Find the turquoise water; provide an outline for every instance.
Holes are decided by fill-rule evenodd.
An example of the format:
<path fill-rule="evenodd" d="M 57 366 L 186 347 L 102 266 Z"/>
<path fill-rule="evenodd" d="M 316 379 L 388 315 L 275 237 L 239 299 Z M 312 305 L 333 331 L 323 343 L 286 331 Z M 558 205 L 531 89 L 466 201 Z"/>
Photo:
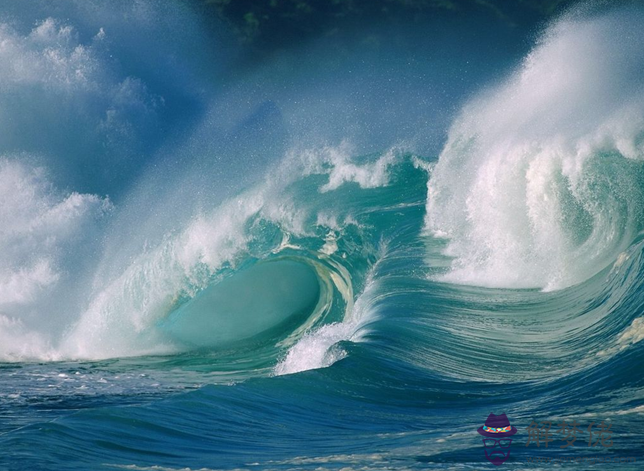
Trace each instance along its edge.
<path fill-rule="evenodd" d="M 642 8 L 636 7 L 575 11 L 551 23 L 520 60 L 513 51 L 495 58 L 481 84 L 454 84 L 435 92 L 440 73 L 459 75 L 458 67 L 413 79 L 397 71 L 393 84 L 400 94 L 359 97 L 366 84 L 376 88 L 391 79 L 387 71 L 366 72 L 355 82 L 336 81 L 346 62 L 312 82 L 308 72 L 284 82 L 289 59 L 281 58 L 232 82 L 224 78 L 226 37 L 209 49 L 193 47 L 207 35 L 192 11 L 181 4 L 101 5 L 71 2 L 53 9 L 42 3 L 29 12 L 6 6 L 0 21 L 0 59 L 11 66 L 0 70 L 0 123 L 7 131 L 0 139 L 0 362 L 0 470 L 396 469 L 489 469 L 478 430 L 490 413 L 505 413 L 517 430 L 505 468 L 639 469 L 643 457 L 644 407 L 642 290 L 644 115 Z M 436 147 L 418 137 L 417 124 L 426 118 L 411 106 L 425 86 L 427 98 L 447 94 L 455 113 L 447 112 L 436 98 L 432 136 L 446 135 Z M 553 442 L 537 447 L 528 432 L 532 422 L 551 421 Z M 602 422 L 611 427 L 612 446 L 589 442 L 588 425 L 597 433 Z M 558 423 L 579 423 L 578 441 L 565 449 Z M 384 116 L 367 117 L 382 99 L 389 104 Z M 215 71 L 203 67 L 204 57 L 217 57 Z M 348 103 L 356 103 L 356 116 L 339 113 Z M 428 70 L 445 60 L 429 53 Z M 357 129 L 345 124 L 360 116 Z"/>

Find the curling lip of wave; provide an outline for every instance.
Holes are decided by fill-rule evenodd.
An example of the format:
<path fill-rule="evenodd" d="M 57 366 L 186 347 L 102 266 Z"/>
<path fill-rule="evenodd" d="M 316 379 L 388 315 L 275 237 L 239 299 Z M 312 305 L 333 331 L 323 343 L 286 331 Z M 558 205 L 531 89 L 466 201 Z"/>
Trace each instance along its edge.
<path fill-rule="evenodd" d="M 644 65 L 644 36 L 641 12 L 625 10 L 599 16 L 568 16 L 553 25 L 517 71 L 505 82 L 469 103 L 450 129 L 448 140 L 428 184 L 426 229 L 437 236 L 450 238 L 445 254 L 454 257 L 451 271 L 442 277 L 444 281 L 493 287 L 560 289 L 584 281 L 612 262 L 630 244 L 641 229 L 644 198 L 642 191 L 641 162 L 644 158 L 644 86 L 641 75 Z"/>

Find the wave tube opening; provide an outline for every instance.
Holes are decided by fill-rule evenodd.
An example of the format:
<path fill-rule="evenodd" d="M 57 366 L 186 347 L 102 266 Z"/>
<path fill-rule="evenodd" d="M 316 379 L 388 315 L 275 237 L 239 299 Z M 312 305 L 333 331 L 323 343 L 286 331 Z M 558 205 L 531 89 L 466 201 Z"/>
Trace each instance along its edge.
<path fill-rule="evenodd" d="M 320 286 L 314 270 L 306 264 L 292 260 L 283 259 L 275 261 L 261 262 L 250 268 L 207 288 L 172 312 L 168 317 L 159 323 L 159 327 L 173 342 L 190 349 L 207 349 L 221 347 L 246 341 L 270 339 L 295 329 L 307 319 L 316 309 L 320 296 Z"/>

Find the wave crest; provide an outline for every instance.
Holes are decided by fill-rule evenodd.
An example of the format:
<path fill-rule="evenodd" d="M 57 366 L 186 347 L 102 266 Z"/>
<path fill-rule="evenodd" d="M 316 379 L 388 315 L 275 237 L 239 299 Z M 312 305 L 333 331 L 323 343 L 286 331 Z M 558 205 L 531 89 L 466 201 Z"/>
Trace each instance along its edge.
<path fill-rule="evenodd" d="M 454 258 L 451 271 L 443 277 L 447 281 L 493 287 L 538 287 L 547 290 L 559 289 L 585 280 L 606 266 L 631 243 L 641 228 L 643 203 L 641 162 L 644 158 L 644 86 L 641 75 L 644 65 L 644 37 L 641 12 L 628 9 L 602 15 L 568 16 L 551 27 L 522 65 L 507 81 L 468 104 L 450 130 L 448 140 L 428 184 L 426 227 L 431 233 L 450 239 L 446 253 Z"/>

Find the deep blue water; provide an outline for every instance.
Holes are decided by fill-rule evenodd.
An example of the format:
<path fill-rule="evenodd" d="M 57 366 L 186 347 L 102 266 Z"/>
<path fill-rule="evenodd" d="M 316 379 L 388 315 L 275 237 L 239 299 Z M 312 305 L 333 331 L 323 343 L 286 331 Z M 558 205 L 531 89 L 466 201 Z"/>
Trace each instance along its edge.
<path fill-rule="evenodd" d="M 644 10 L 638 5 L 575 9 L 534 31 L 490 30 L 490 19 L 469 19 L 432 32 L 405 31 L 407 42 L 425 37 L 427 47 L 412 51 L 395 41 L 376 50 L 362 43 L 337 52 L 323 38 L 276 55 L 253 68 L 235 69 L 238 46 L 225 24 L 205 27 L 198 15 L 183 3 L 139 2 L 38 2 L 0 6 L 0 375 L 0 470 L 410 469 L 491 469 L 478 431 L 490 414 L 505 414 L 516 431 L 504 469 L 640 469 L 644 454 L 643 304 L 644 152 Z M 565 448 L 563 421 L 579 426 L 575 442 Z"/>

